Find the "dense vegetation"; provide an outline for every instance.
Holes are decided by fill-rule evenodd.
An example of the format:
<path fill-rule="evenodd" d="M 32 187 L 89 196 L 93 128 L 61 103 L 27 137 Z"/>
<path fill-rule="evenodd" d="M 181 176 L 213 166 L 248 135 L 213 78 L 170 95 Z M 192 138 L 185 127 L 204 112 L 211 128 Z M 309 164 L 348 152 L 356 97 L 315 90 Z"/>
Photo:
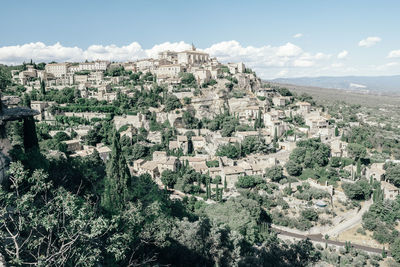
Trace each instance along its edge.
<path fill-rule="evenodd" d="M 13 265 L 78 266 L 93 266 L 99 264 L 110 266 L 131 266 L 152 264 L 171 264 L 181 266 L 202 266 L 263 265 L 273 263 L 274 266 L 305 266 L 310 262 L 318 261 L 319 255 L 308 240 L 289 246 L 281 243 L 266 225 L 269 217 L 257 201 L 246 198 L 235 198 L 219 204 L 208 205 L 193 198 L 187 198 L 182 202 L 169 200 L 169 192 L 158 188 L 149 175 L 131 176 L 128 172 L 121 139 L 116 131 L 109 140 L 112 145 L 112 154 L 106 166 L 96 153 L 83 159 L 65 158 L 46 158 L 40 152 L 37 146 L 26 150 L 16 148 L 13 154 L 13 162 L 10 169 L 10 180 L 0 189 L 1 217 L 0 235 L 1 241 L 0 250 L 7 262 Z M 182 179 L 189 181 L 208 180 L 187 168 Z M 60 133 L 57 138 L 62 141 L 66 136 Z M 36 159 L 34 163 L 29 161 L 32 157 Z"/>

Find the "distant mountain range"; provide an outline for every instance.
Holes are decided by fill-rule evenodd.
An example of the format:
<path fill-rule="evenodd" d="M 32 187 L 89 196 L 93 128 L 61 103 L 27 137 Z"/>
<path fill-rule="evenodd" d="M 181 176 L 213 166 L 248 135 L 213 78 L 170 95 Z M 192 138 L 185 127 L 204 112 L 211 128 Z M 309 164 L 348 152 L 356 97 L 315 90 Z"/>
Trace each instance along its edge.
<path fill-rule="evenodd" d="M 400 94 L 400 74 L 395 76 L 353 76 L 333 77 L 329 76 L 313 77 L 285 78 L 279 78 L 270 81 L 272 82 L 281 83 L 297 85 L 330 88 L 350 90 L 366 92 L 377 93 L 381 93 Z"/>

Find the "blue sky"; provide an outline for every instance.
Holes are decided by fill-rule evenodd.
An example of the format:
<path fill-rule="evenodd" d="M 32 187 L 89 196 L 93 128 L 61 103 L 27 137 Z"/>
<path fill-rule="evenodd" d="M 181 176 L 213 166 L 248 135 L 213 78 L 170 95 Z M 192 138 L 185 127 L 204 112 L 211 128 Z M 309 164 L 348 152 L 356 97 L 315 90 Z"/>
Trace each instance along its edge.
<path fill-rule="evenodd" d="M 154 55 L 154 45 L 169 44 L 158 48 L 183 48 L 192 42 L 200 49 L 204 50 L 224 61 L 240 60 L 256 70 L 263 78 L 329 75 L 384 75 L 399 74 L 400 68 L 400 46 L 400 1 L 337 0 L 247 1 L 208 1 L 182 1 L 178 0 L 150 1 L 104 1 L 100 0 L 70 1 L 20 1 L 4 1 L 0 18 L 0 63 L 15 64 L 26 59 L 50 61 L 77 60 L 84 58 L 92 59 L 96 57 L 114 60 L 134 59 Z M 93 53 L 93 45 L 101 46 L 106 51 Z M 364 46 L 360 46 L 360 40 L 365 40 Z M 338 59 L 338 54 L 344 51 L 342 57 Z M 275 56 L 283 49 L 285 53 Z M 81 50 L 67 50 L 75 47 Z M 69 52 L 75 56 L 68 57 Z M 293 38 L 300 33 L 301 37 Z"/>

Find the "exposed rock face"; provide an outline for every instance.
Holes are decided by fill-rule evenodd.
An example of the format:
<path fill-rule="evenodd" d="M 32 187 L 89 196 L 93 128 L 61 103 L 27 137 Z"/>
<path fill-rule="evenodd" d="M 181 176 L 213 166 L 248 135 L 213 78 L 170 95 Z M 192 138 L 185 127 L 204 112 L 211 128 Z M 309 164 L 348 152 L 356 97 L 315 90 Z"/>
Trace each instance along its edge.
<path fill-rule="evenodd" d="M 15 120 L 24 119 L 24 120 L 29 118 L 33 121 L 33 116 L 38 115 L 39 112 L 26 107 L 22 107 L 6 108 L 6 107 L 1 100 L 1 92 L 0 94 L 0 184 L 5 179 L 10 161 L 9 156 L 9 152 L 12 146 L 11 146 L 10 142 L 7 137 L 5 130 L 5 125 L 7 121 L 11 121 Z"/>
<path fill-rule="evenodd" d="M 8 154 L 9 150 L 11 149 L 11 145 L 8 139 L 4 138 L 0 139 L 0 182 L 1 184 L 4 180 L 7 174 L 7 172 L 10 161 Z"/>
<path fill-rule="evenodd" d="M 2 125 L 7 121 L 11 121 L 21 119 L 28 117 L 33 116 L 40 114 L 38 111 L 25 107 L 16 107 L 14 108 L 2 109 L 0 112 L 0 125 Z"/>

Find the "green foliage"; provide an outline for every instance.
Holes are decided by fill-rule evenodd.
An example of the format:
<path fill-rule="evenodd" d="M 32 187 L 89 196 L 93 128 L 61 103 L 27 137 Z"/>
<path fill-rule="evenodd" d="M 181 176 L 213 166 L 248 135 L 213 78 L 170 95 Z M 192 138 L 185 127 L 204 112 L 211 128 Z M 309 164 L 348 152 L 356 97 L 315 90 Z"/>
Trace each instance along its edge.
<path fill-rule="evenodd" d="M 400 262 L 400 240 L 399 238 L 394 241 L 394 242 L 391 246 L 391 255 L 399 264 Z"/>
<path fill-rule="evenodd" d="M 247 176 L 242 176 L 238 177 L 238 180 L 235 185 L 239 188 L 253 188 L 257 186 L 259 184 L 263 182 L 261 178 L 256 176 L 249 176 L 245 175 Z"/>
<path fill-rule="evenodd" d="M 347 148 L 349 155 L 357 160 L 361 158 L 365 158 L 366 156 L 366 149 L 364 146 L 354 143 L 349 143 L 347 147 Z"/>
<path fill-rule="evenodd" d="M 232 145 L 234 144 L 226 144 L 228 145 L 223 145 L 219 146 L 216 152 L 216 156 L 221 156 L 221 157 L 225 156 L 232 159 L 237 159 L 239 158 L 241 153 L 240 152 L 239 146 L 238 144 Z"/>
<path fill-rule="evenodd" d="M 169 112 L 173 110 L 178 109 L 182 107 L 182 105 L 178 98 L 174 95 L 168 95 L 168 97 L 166 99 L 164 105 L 165 103 L 164 111 Z"/>
<path fill-rule="evenodd" d="M 191 73 L 183 72 L 179 74 L 179 75 L 181 79 L 181 83 L 185 85 L 192 85 L 196 83 L 196 80 L 193 74 Z"/>
<path fill-rule="evenodd" d="M 275 90 L 282 96 L 291 96 L 293 95 L 287 88 L 283 87 L 275 87 Z"/>
<path fill-rule="evenodd" d="M 123 66 L 118 66 L 120 67 L 116 67 L 108 69 L 105 73 L 106 76 L 116 77 L 119 76 L 123 76 L 128 74 L 128 72 L 126 72 Z"/>
<path fill-rule="evenodd" d="M 297 157 L 293 159 L 295 162 L 304 164 L 304 167 L 311 167 L 315 165 L 321 166 L 325 166 L 328 164 L 330 155 L 330 147 L 327 145 L 322 143 L 319 138 L 310 138 L 312 139 L 302 140 L 297 142 L 297 146 L 298 146 L 301 152 L 298 151 L 297 152 Z M 304 155 L 304 158 L 298 156 L 302 152 Z"/>
<path fill-rule="evenodd" d="M 283 168 L 281 166 L 277 165 L 270 168 L 267 168 L 265 172 L 265 176 L 275 182 L 278 182 L 284 178 L 283 172 Z"/>
<path fill-rule="evenodd" d="M 206 161 L 207 168 L 208 167 L 210 168 L 215 167 L 219 167 L 219 161 L 217 160 L 213 160 L 215 161 Z"/>
<path fill-rule="evenodd" d="M 120 142 L 120 137 L 116 130 L 114 130 L 114 133 L 112 145 L 112 151 L 109 159 L 107 165 L 107 172 L 104 184 L 104 191 L 102 195 L 101 204 L 104 209 L 108 212 L 112 214 L 118 213 L 120 211 L 124 208 L 127 201 L 129 199 L 128 184 L 131 178 L 125 157 L 122 152 Z"/>
<path fill-rule="evenodd" d="M 311 221 L 317 221 L 318 219 L 318 214 L 314 209 L 308 208 L 310 209 L 305 209 L 301 211 L 301 216 L 305 219 Z"/>
<path fill-rule="evenodd" d="M 241 144 L 241 152 L 243 156 L 248 155 L 254 153 L 268 153 L 269 149 L 264 139 L 252 136 L 249 136 L 245 138 Z"/>
<path fill-rule="evenodd" d="M 11 85 L 11 72 L 4 66 L 0 66 L 0 90 L 4 92 L 7 87 L 7 86 Z"/>
<path fill-rule="evenodd" d="M 385 176 L 387 179 L 389 181 L 395 185 L 395 186 L 400 187 L 400 164 L 396 164 L 394 165 L 389 165 L 386 167 L 386 171 Z"/>
<path fill-rule="evenodd" d="M 229 112 L 225 112 L 216 116 L 215 116 L 213 120 L 206 120 L 205 123 L 204 123 L 209 130 L 214 131 L 221 130 L 221 134 L 223 137 L 227 137 L 232 135 L 235 131 L 237 126 L 239 126 L 239 122 L 237 118 L 233 116 L 230 115 Z"/>
<path fill-rule="evenodd" d="M 285 167 L 289 175 L 296 176 L 297 176 L 301 175 L 302 171 L 302 166 L 299 164 L 295 162 L 290 160 L 285 165 Z"/>
<path fill-rule="evenodd" d="M 364 180 L 360 180 L 354 183 L 344 183 L 343 182 L 342 187 L 347 197 L 351 199 L 358 200 L 365 200 L 369 199 L 372 193 L 372 189 L 371 186 L 368 181 Z"/>
<path fill-rule="evenodd" d="M 64 265 L 77 266 L 94 266 L 99 259 L 101 251 L 100 246 L 100 240 L 107 230 L 108 221 L 103 217 L 96 214 L 90 202 L 83 201 L 78 197 L 62 188 L 55 188 L 48 178 L 47 174 L 42 170 L 36 170 L 30 175 L 23 167 L 21 163 L 12 163 L 10 169 L 10 181 L 11 185 L 8 189 L 0 188 L 0 201 L 1 205 L 0 216 L 2 223 L 0 227 L 1 251 L 7 262 L 13 266 L 26 265 L 33 265 L 60 266 Z"/>
<path fill-rule="evenodd" d="M 297 114 L 297 116 L 296 114 L 293 118 L 294 125 L 295 124 L 299 126 L 303 126 L 305 125 L 305 121 L 302 115 Z"/>
<path fill-rule="evenodd" d="M 293 195 L 297 198 L 301 200 L 302 200 L 310 201 L 314 199 L 318 199 L 329 198 L 330 197 L 329 193 L 324 190 L 312 187 L 306 188 L 306 186 L 301 186 L 301 187 L 297 189 L 299 190 Z"/>
<path fill-rule="evenodd" d="M 177 177 L 177 173 L 170 170 L 166 170 L 162 172 L 161 176 L 161 180 L 164 185 L 170 188 L 174 188 L 174 186 L 176 183 L 178 178 Z"/>
<path fill-rule="evenodd" d="M 199 125 L 200 121 L 194 116 L 195 111 L 184 111 L 183 116 L 182 114 L 182 119 L 184 124 L 186 128 L 191 129 L 197 129 Z"/>
<path fill-rule="evenodd" d="M 258 224 L 263 218 L 263 212 L 258 202 L 257 201 L 240 197 L 233 198 L 229 198 L 226 202 L 207 206 L 205 207 L 204 212 L 217 226 L 226 226 L 244 236 L 247 241 L 251 243 L 263 241 L 263 237 L 258 228 Z"/>

